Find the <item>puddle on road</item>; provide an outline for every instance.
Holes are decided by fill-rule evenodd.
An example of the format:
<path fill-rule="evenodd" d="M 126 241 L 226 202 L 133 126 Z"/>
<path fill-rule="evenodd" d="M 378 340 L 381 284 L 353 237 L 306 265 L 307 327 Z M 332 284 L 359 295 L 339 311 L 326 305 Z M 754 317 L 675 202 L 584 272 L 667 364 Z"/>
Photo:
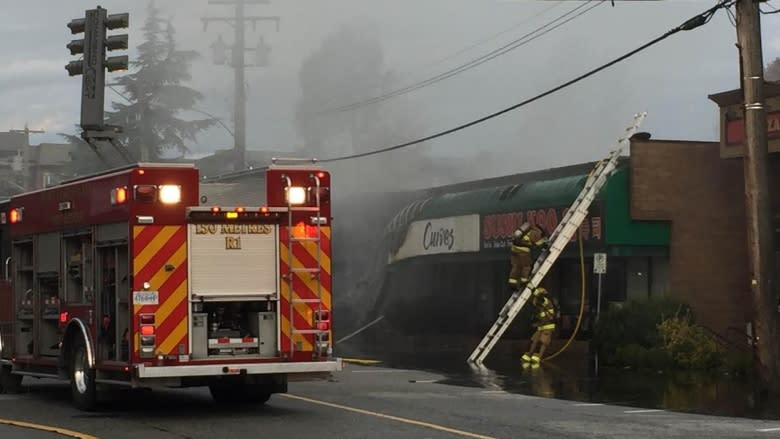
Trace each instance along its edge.
<path fill-rule="evenodd" d="M 486 363 L 487 371 L 477 372 L 466 363 L 467 353 L 440 353 L 376 355 L 370 357 L 382 360 L 382 367 L 414 369 L 437 373 L 446 376 L 438 383 L 461 386 L 479 387 L 491 390 L 503 390 L 508 392 L 585 402 L 612 404 L 713 415 L 765 419 L 780 419 L 780 400 L 766 401 L 756 395 L 750 382 L 743 378 L 722 375 L 712 376 L 695 373 L 682 373 L 666 374 L 600 367 L 597 376 L 594 368 L 584 360 L 575 364 L 555 362 L 535 368 L 523 368 L 519 359 L 497 357 Z"/>

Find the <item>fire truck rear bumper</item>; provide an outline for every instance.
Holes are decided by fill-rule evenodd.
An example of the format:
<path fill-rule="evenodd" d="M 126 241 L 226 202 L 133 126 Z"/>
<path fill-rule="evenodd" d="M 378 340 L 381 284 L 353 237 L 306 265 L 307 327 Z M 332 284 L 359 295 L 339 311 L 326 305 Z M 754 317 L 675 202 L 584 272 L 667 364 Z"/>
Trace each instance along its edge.
<path fill-rule="evenodd" d="M 247 374 L 286 374 L 328 372 L 339 371 L 343 369 L 342 359 L 338 358 L 333 361 L 276 363 L 242 364 L 202 365 L 170 366 L 157 366 L 147 367 L 142 364 L 136 366 L 136 373 L 138 378 L 166 378 L 206 376 L 217 376 Z"/>

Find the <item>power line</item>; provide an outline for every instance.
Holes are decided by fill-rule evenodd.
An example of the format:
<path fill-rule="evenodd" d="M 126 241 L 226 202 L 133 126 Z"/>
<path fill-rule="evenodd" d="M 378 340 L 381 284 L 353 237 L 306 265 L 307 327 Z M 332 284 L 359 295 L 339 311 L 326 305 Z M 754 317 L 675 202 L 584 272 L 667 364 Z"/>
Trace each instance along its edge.
<path fill-rule="evenodd" d="M 486 43 L 500 36 L 517 29 L 527 23 L 564 3 L 565 0 L 559 0 L 554 4 L 510 27 L 494 34 L 455 52 L 430 63 L 425 64 L 420 67 L 420 71 L 433 65 L 447 61 L 461 54 L 465 53 Z"/>
<path fill-rule="evenodd" d="M 476 67 L 495 58 L 525 45 L 536 39 L 541 37 L 574 19 L 586 13 L 605 2 L 605 0 L 588 0 L 578 6 L 545 24 L 501 47 L 457 67 L 451 69 L 432 77 L 416 83 L 375 97 L 345 105 L 316 112 L 317 114 L 348 111 L 379 102 L 414 91 L 441 81 Z M 597 2 L 585 10 L 575 13 L 593 1 Z M 557 24 L 550 28 L 544 29 L 572 14 L 574 15 Z"/>
<path fill-rule="evenodd" d="M 517 104 L 472 121 L 447 130 L 412 141 L 388 147 L 367 152 L 354 154 L 329 159 L 319 160 L 323 162 L 334 162 L 374 155 L 401 149 L 451 134 L 481 123 L 522 107 L 570 86 L 614 65 L 654 45 L 679 32 L 694 29 L 709 22 L 719 8 L 728 8 L 736 0 L 722 0 L 717 5 L 698 15 L 693 17 L 682 24 L 668 31 L 662 35 L 619 57 L 605 64 L 560 85 Z"/>
<path fill-rule="evenodd" d="M 322 163 L 329 163 L 365 157 L 402 149 L 431 140 L 442 137 L 484 122 L 527 105 L 568 87 L 616 64 L 662 41 L 679 32 L 692 30 L 709 22 L 717 11 L 722 8 L 727 9 L 734 4 L 735 0 L 721 0 L 716 5 L 689 19 L 680 25 L 671 29 L 660 36 L 613 60 L 560 85 L 519 103 L 472 121 L 441 132 L 411 141 L 396 145 L 367 152 L 319 160 Z M 233 178 L 262 171 L 269 167 L 261 167 L 218 176 L 208 179 L 212 181 L 228 178 Z"/>
<path fill-rule="evenodd" d="M 507 28 L 457 51 L 438 59 L 421 65 L 405 72 L 402 72 L 391 81 L 396 82 L 404 77 L 408 77 L 417 72 L 421 72 L 426 70 L 430 67 L 437 65 L 449 60 L 491 41 L 500 36 L 515 30 L 538 17 L 563 4 L 567 0 L 559 0 L 552 5 L 521 21 L 512 25 L 511 27 Z M 375 81 L 369 79 L 358 86 L 361 87 L 370 85 L 375 85 Z M 334 105 L 318 112 L 324 112 L 331 111 L 339 107 Z M 330 100 L 335 102 L 335 99 Z"/>

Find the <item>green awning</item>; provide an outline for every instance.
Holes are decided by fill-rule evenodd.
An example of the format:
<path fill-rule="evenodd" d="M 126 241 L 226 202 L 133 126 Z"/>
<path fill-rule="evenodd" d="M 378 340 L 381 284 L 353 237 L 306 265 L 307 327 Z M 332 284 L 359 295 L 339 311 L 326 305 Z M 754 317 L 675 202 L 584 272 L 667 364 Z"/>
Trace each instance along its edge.
<path fill-rule="evenodd" d="M 415 220 L 439 218 L 477 213 L 483 214 L 506 213 L 527 209 L 567 206 L 571 204 L 582 189 L 588 175 L 579 175 L 568 177 L 464 192 L 445 194 L 431 199 L 418 213 Z M 602 199 L 604 191 L 595 199 Z"/>
<path fill-rule="evenodd" d="M 503 214 L 512 214 L 537 209 L 553 209 L 557 217 L 554 224 L 562 218 L 564 208 L 568 208 L 580 193 L 588 176 L 587 171 L 576 175 L 533 181 L 527 181 L 519 184 L 499 186 L 483 189 L 443 194 L 413 203 L 397 214 L 388 231 L 392 230 L 396 241 L 402 240 L 407 226 L 415 221 L 475 214 L 480 214 L 482 218 Z M 590 214 L 597 216 L 604 236 L 591 244 L 597 247 L 608 246 L 668 246 L 670 241 L 670 224 L 666 222 L 635 221 L 630 218 L 630 199 L 629 170 L 627 161 L 620 164 L 596 198 Z"/>

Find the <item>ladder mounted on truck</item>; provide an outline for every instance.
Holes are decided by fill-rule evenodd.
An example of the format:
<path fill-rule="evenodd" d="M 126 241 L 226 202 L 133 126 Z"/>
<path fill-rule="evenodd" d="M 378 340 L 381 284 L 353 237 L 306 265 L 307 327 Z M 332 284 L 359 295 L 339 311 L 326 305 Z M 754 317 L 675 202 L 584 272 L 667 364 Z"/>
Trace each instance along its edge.
<path fill-rule="evenodd" d="M 550 237 L 550 244 L 549 249 L 542 253 L 534 265 L 530 280 L 523 290 L 513 293 L 500 312 L 496 321 L 467 360 L 471 363 L 481 365 L 494 346 L 522 309 L 531 295 L 534 288 L 538 286 L 576 232 L 585 218 L 592 203 L 609 178 L 615 171 L 619 157 L 625 145 L 636 132 L 646 116 L 645 112 L 635 115 L 633 124 L 626 131 L 626 135 L 618 140 L 617 149 L 611 152 L 608 158 L 598 162 L 588 177 L 581 191 Z"/>
<path fill-rule="evenodd" d="M 321 245 L 322 237 L 321 227 L 322 223 L 322 207 L 320 197 L 320 191 L 321 183 L 320 179 L 316 174 L 312 174 L 310 178 L 314 181 L 316 189 L 314 193 L 316 202 L 315 207 L 301 207 L 293 205 L 288 197 L 287 207 L 288 213 L 287 236 L 287 252 L 289 272 L 286 279 L 290 296 L 289 304 L 290 320 L 290 353 L 293 354 L 296 348 L 294 338 L 296 334 L 306 335 L 313 334 L 315 338 L 315 347 L 320 341 L 322 330 L 314 328 L 301 328 L 297 326 L 293 317 L 295 305 L 300 303 L 315 304 L 316 308 L 313 318 L 314 322 L 324 319 L 321 276 L 322 270 L 322 249 Z M 294 232 L 293 215 L 294 211 L 301 211 L 308 212 L 314 215 L 315 220 L 312 221 L 316 227 L 316 234 L 312 236 L 295 236 Z M 314 243 L 316 250 L 315 266 L 294 267 L 294 247 L 307 245 L 305 243 Z M 304 276 L 308 275 L 315 285 L 317 298 L 296 298 L 294 286 L 296 273 L 300 273 Z M 292 186 L 292 182 L 289 176 L 285 176 L 285 190 L 289 191 Z M 276 164 L 278 159 L 274 158 L 272 163 Z M 282 159 L 290 161 L 295 159 Z M 312 159 L 312 163 L 317 161 Z"/>

